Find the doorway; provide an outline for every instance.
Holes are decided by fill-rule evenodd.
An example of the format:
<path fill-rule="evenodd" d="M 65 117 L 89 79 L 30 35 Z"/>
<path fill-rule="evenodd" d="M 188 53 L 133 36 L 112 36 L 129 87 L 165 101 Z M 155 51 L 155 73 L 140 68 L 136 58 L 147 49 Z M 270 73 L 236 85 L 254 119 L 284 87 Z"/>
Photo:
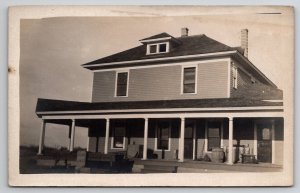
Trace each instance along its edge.
<path fill-rule="evenodd" d="M 185 131 L 184 148 L 184 159 L 192 159 L 194 158 L 195 146 L 195 122 L 193 121 L 191 122 L 187 122 L 185 127 Z"/>
<path fill-rule="evenodd" d="M 257 159 L 259 162 L 272 163 L 272 128 L 271 124 L 265 123 L 261 123 L 257 124 Z"/>

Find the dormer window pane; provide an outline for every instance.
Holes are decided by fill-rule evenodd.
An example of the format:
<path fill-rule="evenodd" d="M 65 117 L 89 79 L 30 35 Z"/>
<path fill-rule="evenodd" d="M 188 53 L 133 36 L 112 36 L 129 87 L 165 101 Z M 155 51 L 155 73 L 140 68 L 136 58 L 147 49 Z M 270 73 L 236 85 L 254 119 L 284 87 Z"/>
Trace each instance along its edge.
<path fill-rule="evenodd" d="M 166 44 L 160 44 L 159 47 L 159 52 L 166 52 Z"/>
<path fill-rule="evenodd" d="M 150 49 L 150 53 L 156 53 L 157 51 L 157 45 L 151 45 L 149 49 Z"/>

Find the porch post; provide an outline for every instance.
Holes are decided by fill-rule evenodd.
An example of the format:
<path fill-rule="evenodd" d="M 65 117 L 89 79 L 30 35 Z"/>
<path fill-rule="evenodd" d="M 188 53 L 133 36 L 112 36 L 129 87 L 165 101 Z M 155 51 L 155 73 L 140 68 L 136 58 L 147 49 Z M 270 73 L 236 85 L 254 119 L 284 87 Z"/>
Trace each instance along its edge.
<path fill-rule="evenodd" d="M 147 147 L 148 141 L 147 143 L 148 139 L 148 118 L 145 118 L 144 123 L 144 139 L 143 154 L 143 160 L 146 160 L 147 158 Z"/>
<path fill-rule="evenodd" d="M 71 131 L 71 135 L 70 148 L 71 153 L 74 149 L 74 145 L 75 133 L 75 119 L 72 119 Z"/>
<path fill-rule="evenodd" d="M 274 164 L 275 164 L 275 153 L 276 155 L 275 146 L 275 121 L 273 120 L 271 120 L 271 133 L 272 137 L 271 135 L 272 139 L 272 159 L 271 163 Z"/>
<path fill-rule="evenodd" d="M 228 153 L 228 157 L 227 164 L 228 164 L 232 165 L 233 163 L 233 119 L 232 117 L 228 117 L 229 119 L 229 144 L 228 149 L 229 147 Z"/>
<path fill-rule="evenodd" d="M 46 123 L 45 120 L 42 120 L 42 122 L 40 134 L 39 144 L 38 155 L 42 155 L 42 151 L 44 146 L 45 132 Z"/>
<path fill-rule="evenodd" d="M 184 138 L 185 122 L 185 118 L 181 118 L 181 125 L 180 132 L 179 147 L 179 155 L 178 157 L 180 162 L 183 162 L 184 160 Z"/>
<path fill-rule="evenodd" d="M 257 124 L 255 120 L 254 122 L 254 143 L 253 147 L 254 145 L 253 149 L 253 153 L 256 157 L 257 160 L 257 146 L 258 148 L 257 139 Z"/>
<path fill-rule="evenodd" d="M 107 118 L 106 121 L 106 126 L 105 141 L 104 150 L 104 154 L 107 154 L 108 152 L 108 147 L 109 133 L 110 121 L 111 120 Z"/>

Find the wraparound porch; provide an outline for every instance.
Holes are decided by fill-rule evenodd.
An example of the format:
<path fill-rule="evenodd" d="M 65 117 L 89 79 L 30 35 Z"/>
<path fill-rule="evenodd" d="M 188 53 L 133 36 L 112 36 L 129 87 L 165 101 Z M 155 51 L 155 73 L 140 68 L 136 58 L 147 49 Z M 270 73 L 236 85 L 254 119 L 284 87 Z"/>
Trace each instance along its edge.
<path fill-rule="evenodd" d="M 164 155 L 163 159 L 178 159 L 178 162 L 182 162 L 186 159 L 191 159 L 196 160 L 200 157 L 199 150 L 199 134 L 202 135 L 203 140 L 203 153 L 200 155 L 210 154 L 209 133 L 210 128 L 218 128 L 217 136 L 219 134 L 218 146 L 222 148 L 226 148 L 226 163 L 230 165 L 236 162 L 237 155 L 234 146 L 238 147 L 247 145 L 251 146 L 250 154 L 255 155 L 257 159 L 259 155 L 259 143 L 257 137 L 262 137 L 256 132 L 259 130 L 258 125 L 266 125 L 269 129 L 268 133 L 271 145 L 271 156 L 267 162 L 275 164 L 278 159 L 282 160 L 283 132 L 283 121 L 281 113 L 277 112 L 255 112 L 215 113 L 187 113 L 149 114 L 132 114 L 90 115 L 57 115 L 43 116 L 43 121 L 41 129 L 41 133 L 38 154 L 42 153 L 45 136 L 46 123 L 54 123 L 70 125 L 70 143 L 69 150 L 73 152 L 74 146 L 75 126 L 85 126 L 95 131 L 95 129 L 102 132 L 97 134 L 95 147 L 93 150 L 92 145 L 87 146 L 88 151 L 99 151 L 105 154 L 116 151 L 126 151 L 130 144 L 138 144 L 142 146 L 142 155 L 141 159 L 145 160 L 149 159 L 147 152 L 151 148 L 154 152 L 160 152 L 160 159 Z M 114 143 L 120 141 L 120 135 L 118 140 L 112 135 L 116 127 L 116 122 L 127 122 L 127 120 L 136 121 L 141 125 L 138 130 L 139 136 L 133 137 L 126 131 L 124 135 L 122 144 Z M 177 129 L 170 128 L 169 139 L 158 139 L 157 125 L 153 128 L 153 122 L 163 122 L 167 120 L 173 122 Z M 249 129 L 240 127 L 238 122 L 242 122 L 246 120 L 254 125 L 249 133 Z M 199 120 L 202 124 L 202 128 L 196 128 L 188 129 Z M 275 131 L 277 123 L 281 128 L 276 139 Z M 242 135 L 237 136 L 238 131 L 248 131 Z M 94 137 L 91 131 L 89 140 L 93 141 Z M 253 136 L 251 139 L 247 139 L 249 134 Z M 176 135 L 171 132 L 177 130 Z M 221 123 L 217 127 L 215 123 Z M 276 144 L 278 140 L 282 144 Z M 186 151 L 190 151 L 188 156 Z M 131 131 L 131 135 L 135 133 Z M 186 132 L 190 130 L 193 132 Z"/>

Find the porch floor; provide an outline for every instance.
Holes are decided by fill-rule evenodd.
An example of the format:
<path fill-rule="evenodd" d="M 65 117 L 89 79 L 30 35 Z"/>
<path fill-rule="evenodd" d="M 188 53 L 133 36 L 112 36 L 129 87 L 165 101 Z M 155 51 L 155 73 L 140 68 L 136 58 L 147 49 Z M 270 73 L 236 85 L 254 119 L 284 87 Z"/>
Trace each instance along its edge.
<path fill-rule="evenodd" d="M 209 173 L 232 172 L 281 172 L 283 168 L 282 167 L 281 165 L 277 165 L 268 163 L 248 164 L 238 163 L 231 165 L 229 165 L 225 163 L 217 163 L 201 161 L 190 160 L 186 160 L 183 162 L 179 162 L 175 160 L 147 160 L 135 159 L 134 162 L 134 167 L 136 166 L 140 167 L 141 166 L 145 166 L 141 168 L 143 168 L 146 166 L 151 166 L 151 168 L 160 167 L 164 166 L 169 167 L 177 167 L 177 173 Z"/>

